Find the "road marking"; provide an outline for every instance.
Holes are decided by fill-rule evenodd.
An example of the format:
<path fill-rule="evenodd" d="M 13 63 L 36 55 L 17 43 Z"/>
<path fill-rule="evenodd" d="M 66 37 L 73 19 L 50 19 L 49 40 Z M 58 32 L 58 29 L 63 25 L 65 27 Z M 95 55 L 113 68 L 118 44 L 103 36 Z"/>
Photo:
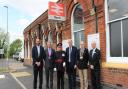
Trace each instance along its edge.
<path fill-rule="evenodd" d="M 33 75 L 27 72 L 13 72 L 15 73 L 11 73 L 16 77 L 23 77 L 29 76 Z"/>
<path fill-rule="evenodd" d="M 0 79 L 4 79 L 5 77 L 5 75 L 0 75 Z"/>
<path fill-rule="evenodd" d="M 11 75 L 22 88 L 23 89 L 28 89 L 15 77 L 16 76 L 12 74 L 14 73 L 10 73 Z"/>

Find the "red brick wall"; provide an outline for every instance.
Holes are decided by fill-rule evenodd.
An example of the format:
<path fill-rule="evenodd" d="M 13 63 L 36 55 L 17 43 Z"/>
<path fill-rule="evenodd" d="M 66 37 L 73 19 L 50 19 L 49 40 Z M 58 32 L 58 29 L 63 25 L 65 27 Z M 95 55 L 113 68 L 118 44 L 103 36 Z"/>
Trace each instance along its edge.
<path fill-rule="evenodd" d="M 109 68 L 105 67 L 105 69 L 102 65 L 101 77 L 101 81 L 106 84 L 115 85 L 119 84 L 125 87 L 128 87 L 128 71 L 127 69 L 123 70 L 125 69 L 120 69 L 117 67 L 116 69 L 112 68 Z M 106 36 L 105 21 L 104 0 L 95 0 L 95 2 L 98 7 L 98 31 L 100 34 L 100 44 L 101 56 L 101 60 L 102 62 L 106 62 Z M 85 15 L 85 44 L 87 48 L 87 35 L 95 33 L 95 16 L 91 16 L 90 17 L 89 12 L 85 5 L 82 5 L 86 3 L 83 3 L 85 0 L 83 2 L 82 0 L 78 0 L 79 3 L 83 6 Z M 72 11 L 75 5 L 71 0 L 69 0 L 67 5 L 68 7 L 66 8 L 69 8 L 67 12 L 67 17 L 68 15 L 67 19 L 68 18 L 70 23 L 66 25 L 66 28 L 64 32 L 63 30 L 63 40 L 66 39 L 70 39 L 71 37 L 71 17 Z M 89 9 L 93 7 L 91 7 L 91 2 L 90 2 L 91 0 L 86 0 L 87 1 L 88 1 L 88 7 Z"/>
<path fill-rule="evenodd" d="M 102 66 L 101 77 L 101 81 L 106 84 L 110 84 L 113 85 L 119 84 L 125 87 L 128 87 L 128 69 L 122 69 L 118 68 L 118 65 L 117 68 L 110 68 Z M 100 34 L 100 44 L 101 56 L 101 60 L 102 62 L 106 62 L 106 36 L 105 19 L 105 15 L 104 0 L 95 0 L 95 3 L 98 8 L 97 11 L 98 9 L 98 31 Z M 83 6 L 84 16 L 85 22 L 84 20 L 85 26 L 85 44 L 87 48 L 87 35 L 92 34 L 96 32 L 95 29 L 96 25 L 95 24 L 95 16 L 91 16 L 89 13 L 89 11 L 92 7 L 91 3 L 90 1 L 92 0 L 78 0 L 78 4 L 79 3 Z M 67 17 L 67 19 L 65 23 L 65 25 L 62 31 L 62 40 L 71 39 L 71 15 L 75 5 L 77 5 L 72 1 L 74 0 L 61 0 L 61 2 L 64 1 L 62 2 L 66 4 L 67 13 L 66 11 L 67 15 L 66 19 Z M 40 17 L 40 19 L 39 20 L 39 21 L 43 21 L 44 20 L 40 20 L 41 19 L 44 17 Z M 56 48 L 56 44 L 54 42 L 54 48 Z M 45 18 L 47 14 L 45 12 L 44 18 Z M 85 2 L 85 1 L 87 1 L 87 6 Z M 34 25 L 36 23 L 35 21 Z M 38 26 L 38 21 L 37 24 Z"/>

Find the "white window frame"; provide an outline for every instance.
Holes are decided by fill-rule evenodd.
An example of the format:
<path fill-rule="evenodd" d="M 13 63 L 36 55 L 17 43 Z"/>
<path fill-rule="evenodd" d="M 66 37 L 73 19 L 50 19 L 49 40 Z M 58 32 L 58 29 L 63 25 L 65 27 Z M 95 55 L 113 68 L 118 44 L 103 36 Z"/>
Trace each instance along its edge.
<path fill-rule="evenodd" d="M 125 17 L 118 19 L 110 21 L 109 20 L 108 6 L 107 2 L 109 1 L 107 0 L 105 0 L 105 16 L 106 30 L 106 60 L 107 58 L 106 62 L 117 63 L 128 63 L 128 57 L 122 57 L 124 56 L 120 57 L 111 57 L 110 54 L 110 39 L 109 41 L 110 37 L 109 25 L 111 22 L 120 21 L 121 21 L 121 38 L 122 52 L 122 56 L 123 54 L 123 35 L 122 24 L 122 20 L 128 18 L 128 17 Z"/>
<path fill-rule="evenodd" d="M 75 5 L 72 11 L 71 18 L 71 38 L 74 46 L 75 44 L 74 40 L 75 42 L 74 38 L 75 40 L 74 35 L 74 33 L 82 31 L 84 31 L 84 27 L 81 29 L 77 31 L 74 31 L 73 24 L 74 26 L 74 17 L 73 19 L 75 9 L 78 8 L 76 7 L 82 4 L 79 4 Z M 84 21 L 84 18 L 83 19 Z M 83 25 L 84 25 L 84 24 L 83 23 Z"/>

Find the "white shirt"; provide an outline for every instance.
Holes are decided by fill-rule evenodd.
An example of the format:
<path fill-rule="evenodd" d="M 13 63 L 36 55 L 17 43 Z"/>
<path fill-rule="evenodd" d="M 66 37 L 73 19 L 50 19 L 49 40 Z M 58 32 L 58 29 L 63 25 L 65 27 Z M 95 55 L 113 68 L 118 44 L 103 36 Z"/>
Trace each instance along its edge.
<path fill-rule="evenodd" d="M 92 58 L 95 52 L 96 48 L 94 48 L 92 52 Z"/>
<path fill-rule="evenodd" d="M 38 56 L 39 58 L 40 54 L 40 46 L 37 46 Z"/>

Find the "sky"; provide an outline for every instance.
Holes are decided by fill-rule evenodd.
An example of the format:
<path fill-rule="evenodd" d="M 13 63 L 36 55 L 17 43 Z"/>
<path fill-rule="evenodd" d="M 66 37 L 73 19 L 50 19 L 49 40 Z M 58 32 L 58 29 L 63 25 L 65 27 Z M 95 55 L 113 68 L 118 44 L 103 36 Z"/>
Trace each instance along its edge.
<path fill-rule="evenodd" d="M 6 6 L 8 6 L 8 30 L 10 37 L 10 43 L 16 39 L 18 38 L 23 39 L 23 31 L 25 28 L 26 27 L 39 16 L 45 11 L 46 11 L 48 7 L 48 3 L 49 1 L 53 1 L 55 2 L 58 0 L 0 0 L 0 27 L 7 32 L 7 8 L 3 7 Z"/>

